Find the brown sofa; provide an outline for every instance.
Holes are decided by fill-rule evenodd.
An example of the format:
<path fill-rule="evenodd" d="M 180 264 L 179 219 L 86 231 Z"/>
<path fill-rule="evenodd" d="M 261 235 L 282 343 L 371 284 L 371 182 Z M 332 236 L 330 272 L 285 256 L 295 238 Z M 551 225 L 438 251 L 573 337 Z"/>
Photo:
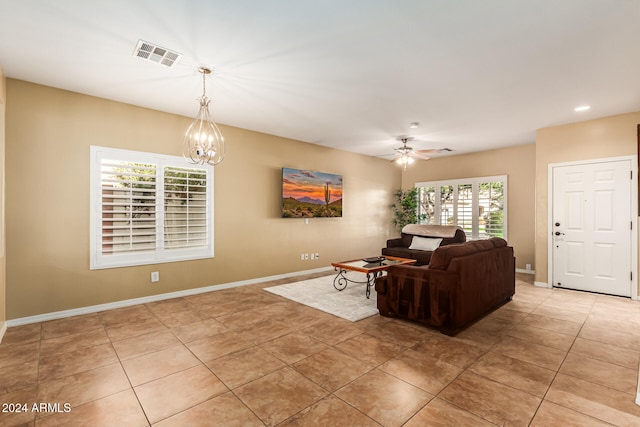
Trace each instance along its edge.
<path fill-rule="evenodd" d="M 402 228 L 401 237 L 387 240 L 386 247 L 382 249 L 382 255 L 414 259 L 417 261 L 415 265 L 419 266 L 428 264 L 434 250 L 410 249 L 415 235 L 419 238 L 442 238 L 440 246 L 448 245 L 458 243 L 462 243 L 466 241 L 466 235 L 463 229 L 454 226 L 426 225 L 410 224 Z"/>
<path fill-rule="evenodd" d="M 375 284 L 377 295 L 377 306 L 381 315 L 406 317 L 439 328 L 444 334 L 453 335 L 468 325 L 511 299 L 515 292 L 515 260 L 512 247 L 508 246 L 506 240 L 499 238 L 492 238 L 487 240 L 472 241 L 461 244 L 442 246 L 434 250 L 429 266 L 390 266 L 386 275 L 378 278 Z"/>

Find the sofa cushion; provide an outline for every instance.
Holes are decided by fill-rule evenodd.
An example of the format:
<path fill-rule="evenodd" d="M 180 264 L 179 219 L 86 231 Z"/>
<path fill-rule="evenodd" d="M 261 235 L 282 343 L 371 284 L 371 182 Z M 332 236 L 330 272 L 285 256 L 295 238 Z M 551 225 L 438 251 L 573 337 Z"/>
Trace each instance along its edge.
<path fill-rule="evenodd" d="M 412 242 L 408 249 L 415 250 L 423 250 L 432 251 L 439 247 L 442 241 L 442 238 L 431 238 L 427 237 L 413 236 Z"/>

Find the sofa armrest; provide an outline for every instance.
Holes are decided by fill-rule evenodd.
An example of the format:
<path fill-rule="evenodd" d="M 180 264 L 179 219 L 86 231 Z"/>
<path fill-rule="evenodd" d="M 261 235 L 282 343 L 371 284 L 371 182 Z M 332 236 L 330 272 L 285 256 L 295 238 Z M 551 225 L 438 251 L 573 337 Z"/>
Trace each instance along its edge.
<path fill-rule="evenodd" d="M 402 238 L 394 238 L 396 239 L 391 239 L 387 240 L 386 245 L 387 248 L 398 247 L 403 247 L 402 240 Z"/>

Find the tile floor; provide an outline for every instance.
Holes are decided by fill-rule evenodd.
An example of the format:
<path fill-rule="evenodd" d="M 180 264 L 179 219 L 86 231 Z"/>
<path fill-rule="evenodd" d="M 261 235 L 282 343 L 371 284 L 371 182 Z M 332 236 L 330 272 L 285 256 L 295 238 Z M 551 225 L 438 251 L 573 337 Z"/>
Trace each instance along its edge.
<path fill-rule="evenodd" d="M 640 406 L 635 405 L 640 354 L 640 303 L 619 298 L 568 291 L 537 288 L 525 282 L 530 276 L 519 276 L 515 299 L 453 338 L 409 322 L 376 316 L 352 323 L 263 291 L 262 287 L 314 277 L 307 276 L 18 327 L 9 328 L 0 347 L 0 426 L 20 425 L 163 426 L 297 426 L 309 425 L 344 426 L 495 426 L 569 426 L 640 425 Z M 28 404 L 26 412 L 16 412 L 16 404 Z"/>

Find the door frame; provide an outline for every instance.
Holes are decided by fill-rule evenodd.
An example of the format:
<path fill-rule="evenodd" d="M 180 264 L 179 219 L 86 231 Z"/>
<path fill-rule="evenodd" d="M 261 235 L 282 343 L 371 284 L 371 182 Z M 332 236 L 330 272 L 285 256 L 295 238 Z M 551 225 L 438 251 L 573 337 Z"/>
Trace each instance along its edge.
<path fill-rule="evenodd" d="M 547 251 L 548 255 L 548 271 L 547 288 L 553 288 L 553 241 L 552 234 L 554 190 L 553 185 L 553 173 L 555 168 L 561 167 L 583 165 L 621 161 L 629 161 L 632 173 L 631 186 L 631 211 L 630 213 L 632 226 L 631 239 L 631 250 L 630 259 L 632 278 L 630 285 L 631 289 L 630 292 L 632 300 L 638 300 L 638 233 L 638 160 L 638 156 L 633 155 L 631 156 L 626 156 L 605 158 L 548 164 L 548 218 L 547 225 L 548 247 Z"/>

